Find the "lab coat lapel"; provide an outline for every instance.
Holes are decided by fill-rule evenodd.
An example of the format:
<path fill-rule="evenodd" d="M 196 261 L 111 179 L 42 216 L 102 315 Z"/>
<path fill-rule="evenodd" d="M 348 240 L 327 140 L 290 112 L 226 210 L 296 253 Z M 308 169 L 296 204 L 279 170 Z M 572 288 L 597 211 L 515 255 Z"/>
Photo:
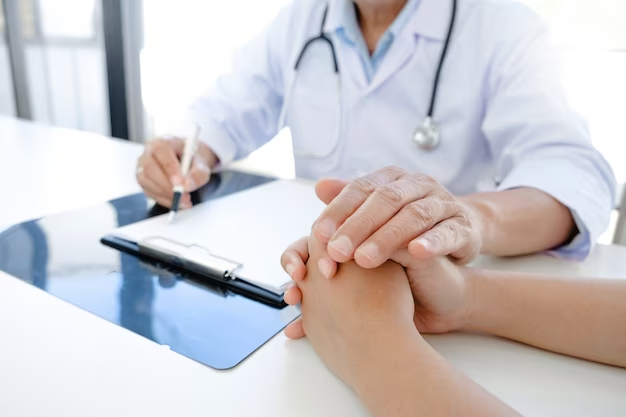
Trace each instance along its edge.
<path fill-rule="evenodd" d="M 381 65 L 378 69 L 367 89 L 367 94 L 371 93 L 379 87 L 395 74 L 408 63 L 415 53 L 417 40 L 413 33 L 403 33 L 399 38 L 394 41 L 387 55 L 383 59 Z"/>
<path fill-rule="evenodd" d="M 391 46 L 387 56 L 383 58 L 381 65 L 368 88 L 367 93 L 371 92 L 378 88 L 410 61 L 416 50 L 419 37 L 442 42 L 445 38 L 449 21 L 451 10 L 451 0 L 421 0 L 415 14 L 405 28 Z"/>

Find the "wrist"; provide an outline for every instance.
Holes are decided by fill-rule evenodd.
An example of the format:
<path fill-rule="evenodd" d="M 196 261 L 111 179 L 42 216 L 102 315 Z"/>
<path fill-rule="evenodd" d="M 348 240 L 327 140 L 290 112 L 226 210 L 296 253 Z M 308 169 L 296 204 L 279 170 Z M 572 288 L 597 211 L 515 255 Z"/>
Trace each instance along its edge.
<path fill-rule="evenodd" d="M 477 283 L 480 279 L 480 271 L 472 267 L 460 266 L 456 266 L 462 277 L 463 283 L 462 297 L 459 304 L 461 307 L 458 311 L 455 319 L 449 331 L 465 330 L 474 319 L 476 307 L 476 299 Z"/>
<path fill-rule="evenodd" d="M 419 333 L 412 322 L 402 326 L 390 327 L 379 333 L 369 333 L 367 342 L 363 344 L 355 355 L 354 367 L 350 371 L 348 384 L 364 402 L 373 397 L 392 388 L 399 370 L 404 368 L 418 357 L 420 352 L 430 348 L 428 344 Z"/>
<path fill-rule="evenodd" d="M 467 268 L 467 280 L 472 289 L 472 302 L 464 323 L 462 330 L 494 333 L 498 318 L 503 313 L 499 311 L 491 300 L 492 294 L 493 281 L 489 271 L 473 268 Z"/>
<path fill-rule="evenodd" d="M 381 373 L 387 371 L 394 362 L 402 363 L 400 357 L 408 346 L 418 345 L 425 342 L 412 321 L 385 326 L 382 322 L 379 331 L 370 327 L 361 333 L 363 337 L 353 345 L 350 354 L 353 360 L 350 362 L 348 371 L 346 375 L 348 384 L 362 399 L 367 391 L 376 388 L 377 384 L 382 383 Z"/>

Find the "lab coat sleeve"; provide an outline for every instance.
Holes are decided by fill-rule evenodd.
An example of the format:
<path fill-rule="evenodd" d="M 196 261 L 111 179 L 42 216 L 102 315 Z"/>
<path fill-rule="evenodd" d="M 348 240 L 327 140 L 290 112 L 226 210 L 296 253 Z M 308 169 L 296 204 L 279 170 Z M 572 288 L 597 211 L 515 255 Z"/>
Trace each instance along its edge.
<path fill-rule="evenodd" d="M 193 102 L 189 110 L 190 117 L 201 129 L 200 139 L 209 146 L 218 157 L 221 164 L 226 164 L 234 160 L 243 158 L 269 141 L 277 134 L 279 117 L 283 102 L 284 86 L 281 65 L 281 56 L 286 48 L 284 32 L 288 29 L 291 17 L 291 5 L 282 10 L 271 24 L 237 53 L 230 72 L 220 77 L 207 93 Z"/>
<path fill-rule="evenodd" d="M 487 75 L 483 130 L 497 165 L 497 175 L 500 179 L 499 190 L 531 187 L 548 193 L 571 210 L 579 233 L 568 245 L 555 249 L 552 253 L 558 256 L 579 260 L 585 258 L 600 235 L 606 229 L 614 203 L 615 177 L 606 160 L 591 144 L 589 131 L 583 119 L 576 114 L 567 102 L 553 58 L 554 52 L 548 47 L 547 32 L 541 20 L 522 5 L 513 4 L 499 17 L 493 37 L 497 37 Z"/>

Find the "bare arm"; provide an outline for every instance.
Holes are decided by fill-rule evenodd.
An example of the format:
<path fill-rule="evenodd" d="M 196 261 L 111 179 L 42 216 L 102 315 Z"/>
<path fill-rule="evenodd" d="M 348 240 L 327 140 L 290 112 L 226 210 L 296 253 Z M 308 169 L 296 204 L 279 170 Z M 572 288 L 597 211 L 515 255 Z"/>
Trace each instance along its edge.
<path fill-rule="evenodd" d="M 444 257 L 424 261 L 416 259 L 405 251 L 395 254 L 393 259 L 404 267 L 415 301 L 415 325 L 421 333 L 440 333 L 457 330 L 481 331 L 508 338 L 551 351 L 626 368 L 626 279 L 621 280 L 563 277 L 533 274 L 483 270 L 455 265 Z M 282 261 L 304 256 L 306 248 L 300 240 L 287 250 Z M 299 303 L 299 293 L 295 287 L 284 298 L 293 305 Z M 293 332 L 294 337 L 305 334 Z"/>
<path fill-rule="evenodd" d="M 465 329 L 484 331 L 552 351 L 589 360 L 626 367 L 626 280 L 562 278 L 550 276 L 468 269 L 466 273 L 472 285 L 474 301 Z"/>
<path fill-rule="evenodd" d="M 433 416 L 478 416 L 482 417 L 495 416 L 499 417 L 518 416 L 519 414 L 471 380 L 453 368 L 448 362 L 426 343 L 413 326 L 403 331 L 390 331 L 395 329 L 386 329 L 371 335 L 370 348 L 361 352 L 360 362 L 370 364 L 360 368 L 353 388 L 357 394 L 374 416 L 394 417 Z M 358 273 L 355 267 L 354 273 Z"/>
<path fill-rule="evenodd" d="M 555 199 L 542 191 L 531 188 L 519 188 L 500 192 L 477 193 L 461 198 L 465 203 L 473 208 L 479 220 L 482 239 L 481 253 L 498 256 L 506 256 L 526 254 L 552 249 L 566 242 L 575 230 L 575 225 L 570 210 Z"/>
<path fill-rule="evenodd" d="M 303 335 L 305 328 L 308 339 L 327 366 L 354 390 L 374 416 L 394 417 L 415 416 L 493 416 L 502 417 L 518 415 L 515 411 L 459 372 L 424 341 L 414 324 L 414 301 L 405 270 L 395 262 L 387 262 L 376 269 L 365 269 L 352 262 L 341 264 L 334 279 L 326 279 L 320 271 L 318 262 L 325 252 L 325 245 L 313 239 L 309 239 L 310 256 L 307 263 L 307 276 L 297 283 L 301 291 L 301 300 L 294 300 L 291 295 L 286 298 L 301 302 L 302 316 L 297 334 Z"/>

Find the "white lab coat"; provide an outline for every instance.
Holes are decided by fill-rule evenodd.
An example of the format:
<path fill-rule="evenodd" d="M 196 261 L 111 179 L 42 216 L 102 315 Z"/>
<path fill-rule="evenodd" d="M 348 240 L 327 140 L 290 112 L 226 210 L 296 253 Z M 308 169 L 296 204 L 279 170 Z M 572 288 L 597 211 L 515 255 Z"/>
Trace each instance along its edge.
<path fill-rule="evenodd" d="M 586 124 L 568 105 L 546 40 L 547 32 L 541 20 L 524 5 L 509 0 L 459 0 L 457 20 L 441 76 L 434 116 L 441 132 L 441 145 L 432 152 L 419 150 L 411 139 L 413 132 L 425 117 L 433 85 L 433 79 L 449 23 L 451 0 L 422 0 L 413 16 L 394 42 L 369 85 L 356 51 L 333 35 L 340 24 L 336 2 L 349 0 L 330 0 L 325 30 L 335 45 L 341 76 L 341 123 L 337 122 L 338 92 L 327 47 L 319 43 L 308 51 L 300 71 L 289 108 L 283 109 L 286 92 L 294 76 L 294 64 L 306 40 L 318 35 L 326 0 L 297 0 L 281 11 L 271 25 L 240 52 L 230 73 L 220 78 L 213 89 L 192 106 L 192 113 L 202 129 L 202 138 L 215 152 L 223 163 L 244 157 L 277 135 L 279 117 L 284 109 L 295 149 L 324 154 L 339 139 L 336 150 L 322 159 L 295 157 L 297 176 L 312 178 L 327 177 L 354 178 L 389 165 L 431 175 L 456 195 L 461 195 L 483 190 L 533 187 L 547 192 L 571 209 L 581 233 L 570 245 L 559 250 L 562 255 L 581 258 L 588 254 L 591 245 L 606 228 L 613 203 L 615 180 L 608 163 L 592 146 Z"/>

